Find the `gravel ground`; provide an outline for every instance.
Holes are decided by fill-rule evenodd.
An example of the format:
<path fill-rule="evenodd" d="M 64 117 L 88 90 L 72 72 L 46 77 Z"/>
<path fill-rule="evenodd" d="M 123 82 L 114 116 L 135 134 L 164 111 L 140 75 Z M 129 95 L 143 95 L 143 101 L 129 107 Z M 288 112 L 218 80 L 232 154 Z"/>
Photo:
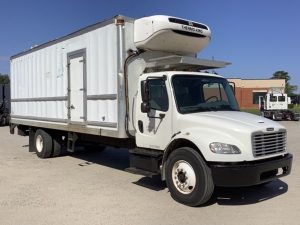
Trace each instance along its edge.
<path fill-rule="evenodd" d="M 272 182 L 265 186 L 244 188 L 217 188 L 212 198 L 206 206 L 194 208 L 181 205 L 172 199 L 164 183 L 158 178 L 152 179 L 128 173 L 124 171 L 129 165 L 127 149 L 107 149 L 102 152 L 94 152 L 78 153 L 61 157 L 48 159 L 38 159 L 35 153 L 28 153 L 28 138 L 9 134 L 8 127 L 0 127 L 0 225 L 21 224 L 37 225 L 50 224 L 119 224 L 137 225 L 148 224 L 216 224 L 220 225 L 247 224 L 265 225 L 270 224 L 300 224 L 300 155 L 298 147 L 300 135 L 300 122 L 281 122 L 288 130 L 288 145 L 290 152 L 294 154 L 292 174 L 279 180 Z"/>

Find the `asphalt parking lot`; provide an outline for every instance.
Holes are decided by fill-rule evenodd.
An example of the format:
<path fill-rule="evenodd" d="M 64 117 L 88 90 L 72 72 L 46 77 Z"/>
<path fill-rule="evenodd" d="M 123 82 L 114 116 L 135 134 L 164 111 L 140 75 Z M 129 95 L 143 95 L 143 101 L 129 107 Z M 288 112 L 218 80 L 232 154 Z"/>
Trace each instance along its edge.
<path fill-rule="evenodd" d="M 205 224 L 216 224 L 220 225 L 227 224 L 264 224 L 300 224 L 300 150 L 299 146 L 300 140 L 300 122 L 279 122 L 288 128 L 288 148 L 294 156 L 292 174 L 289 176 L 260 187 L 236 188 L 217 188 L 208 204 L 202 207 L 193 208 L 179 204 L 172 199 L 164 183 L 158 178 L 152 179 L 124 172 L 129 164 L 127 149 L 107 149 L 102 152 L 83 152 L 50 159 L 38 159 L 35 153 L 28 153 L 28 138 L 9 134 L 8 127 L 0 127 L 0 224 L 14 224 L 18 225 L 25 224 L 35 225 L 50 224 L 139 224 Z"/>

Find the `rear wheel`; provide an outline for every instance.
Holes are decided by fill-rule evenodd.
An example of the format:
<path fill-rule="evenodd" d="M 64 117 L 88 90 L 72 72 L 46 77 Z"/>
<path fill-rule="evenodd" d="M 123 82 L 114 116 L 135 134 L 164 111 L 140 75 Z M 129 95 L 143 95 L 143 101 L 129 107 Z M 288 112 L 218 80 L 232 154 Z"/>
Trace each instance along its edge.
<path fill-rule="evenodd" d="M 51 156 L 52 150 L 52 139 L 51 135 L 44 131 L 45 130 L 38 129 L 35 134 L 34 139 L 34 145 L 35 151 L 38 157 L 43 158 L 48 158 Z"/>
<path fill-rule="evenodd" d="M 191 148 L 184 147 L 175 150 L 171 153 L 166 163 L 166 181 L 170 192 L 173 199 L 181 203 L 191 206 L 195 206 L 200 205 L 206 203 L 210 199 L 214 189 L 214 186 L 211 174 L 210 168 L 206 164 L 198 152 Z"/>

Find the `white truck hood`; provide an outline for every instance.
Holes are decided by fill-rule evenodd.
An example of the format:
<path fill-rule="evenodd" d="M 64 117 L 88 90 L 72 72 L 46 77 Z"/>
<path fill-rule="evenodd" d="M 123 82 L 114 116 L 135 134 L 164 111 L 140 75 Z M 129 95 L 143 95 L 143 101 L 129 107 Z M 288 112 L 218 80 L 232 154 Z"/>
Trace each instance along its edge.
<path fill-rule="evenodd" d="M 201 150 L 203 155 L 207 161 L 227 161 L 225 162 L 249 161 L 258 160 L 253 156 L 252 141 L 252 137 L 253 133 L 260 132 L 268 133 L 269 132 L 278 132 L 285 128 L 280 124 L 265 118 L 248 113 L 237 111 L 211 111 L 209 112 L 203 112 L 179 115 L 174 126 L 174 133 L 179 133 L 175 138 L 186 138 L 192 141 Z M 217 142 L 231 144 L 236 146 L 241 150 L 242 154 L 216 154 L 211 152 L 208 146 L 213 142 Z M 279 154 L 268 155 L 258 158 L 260 159 L 273 157 L 282 154 L 282 151 Z"/>
<path fill-rule="evenodd" d="M 236 111 L 211 111 L 209 112 L 202 112 L 190 114 L 185 114 L 183 119 L 186 123 L 188 121 L 193 123 L 194 125 L 198 124 L 198 125 L 202 124 L 209 127 L 229 129 L 236 130 L 252 132 L 261 130 L 262 131 L 266 131 L 266 128 L 274 128 L 274 131 L 278 131 L 280 129 L 286 129 L 278 123 L 260 116 L 258 116 L 248 113 Z"/>

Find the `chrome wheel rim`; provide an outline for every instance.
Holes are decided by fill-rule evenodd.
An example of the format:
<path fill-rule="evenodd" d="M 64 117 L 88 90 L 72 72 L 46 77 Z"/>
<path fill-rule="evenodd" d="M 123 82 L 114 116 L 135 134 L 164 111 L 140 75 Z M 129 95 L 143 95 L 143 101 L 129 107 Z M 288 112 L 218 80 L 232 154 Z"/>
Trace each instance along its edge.
<path fill-rule="evenodd" d="M 43 148 L 43 139 L 41 135 L 38 135 L 36 138 L 36 148 L 39 153 L 42 152 Z"/>

